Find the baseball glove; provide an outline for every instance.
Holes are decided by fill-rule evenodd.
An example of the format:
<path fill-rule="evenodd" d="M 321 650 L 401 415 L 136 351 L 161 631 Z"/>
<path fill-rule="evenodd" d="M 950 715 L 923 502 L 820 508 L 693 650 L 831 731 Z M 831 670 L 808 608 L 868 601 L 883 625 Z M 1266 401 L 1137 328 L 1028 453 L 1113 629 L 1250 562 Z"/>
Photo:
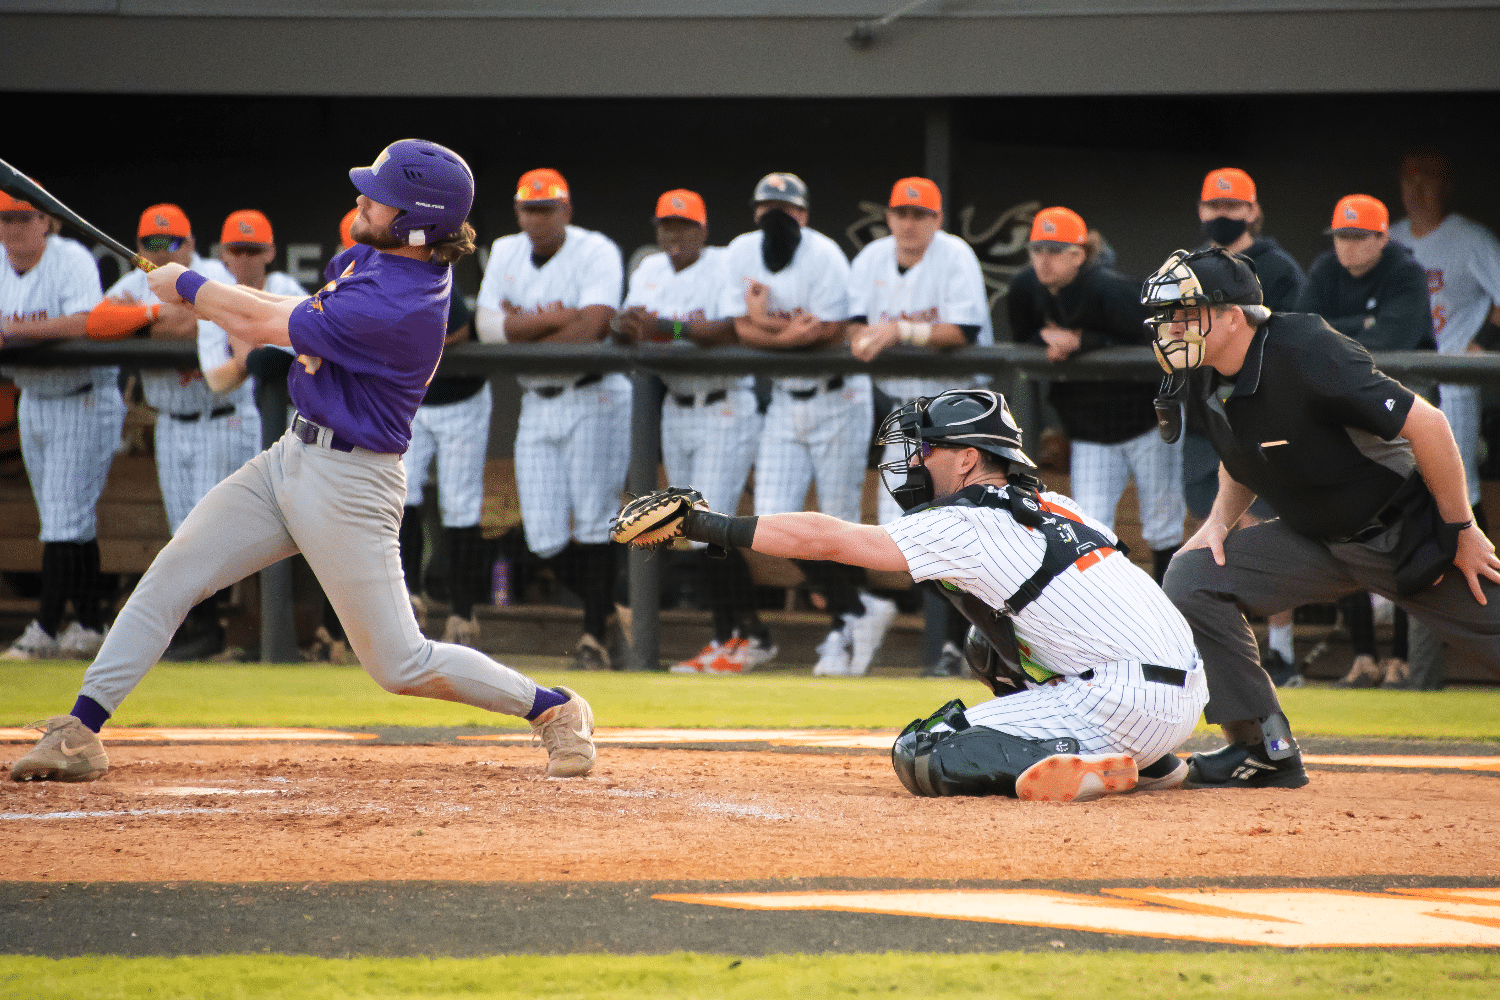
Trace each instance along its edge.
<path fill-rule="evenodd" d="M 683 536 L 683 521 L 687 514 L 695 509 L 707 512 L 709 508 L 701 493 L 694 489 L 671 487 L 644 495 L 628 502 L 611 522 L 611 537 L 613 541 L 645 548 L 657 547 Z"/>

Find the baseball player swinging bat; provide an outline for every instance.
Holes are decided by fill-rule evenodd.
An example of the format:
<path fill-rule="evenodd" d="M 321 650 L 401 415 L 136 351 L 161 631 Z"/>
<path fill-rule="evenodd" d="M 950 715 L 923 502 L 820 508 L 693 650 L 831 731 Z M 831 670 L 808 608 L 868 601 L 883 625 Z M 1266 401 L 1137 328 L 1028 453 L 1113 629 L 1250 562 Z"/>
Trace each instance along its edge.
<path fill-rule="evenodd" d="M 106 234 L 73 211 L 35 182 L 8 163 L 0 158 L 0 189 L 46 213 L 58 218 L 101 243 L 130 262 L 132 266 L 146 272 L 154 270 L 155 266 L 138 253 Z"/>

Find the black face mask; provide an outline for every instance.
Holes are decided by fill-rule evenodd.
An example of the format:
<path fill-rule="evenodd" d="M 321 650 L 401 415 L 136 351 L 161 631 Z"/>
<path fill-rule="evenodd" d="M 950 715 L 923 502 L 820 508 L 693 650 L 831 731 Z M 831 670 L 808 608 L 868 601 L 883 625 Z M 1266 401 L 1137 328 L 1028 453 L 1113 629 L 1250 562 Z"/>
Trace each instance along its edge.
<path fill-rule="evenodd" d="M 935 484 L 929 471 L 923 464 L 909 467 L 905 482 L 889 490 L 893 498 L 903 511 L 908 511 L 915 507 L 932 502 L 935 498 Z"/>
<path fill-rule="evenodd" d="M 758 227 L 763 233 L 762 254 L 766 269 L 775 274 L 789 265 L 800 243 L 802 234 L 800 223 L 781 209 L 773 209 L 766 212 L 759 220 Z"/>
<path fill-rule="evenodd" d="M 1233 243 L 1245 233 L 1248 227 L 1248 221 L 1222 217 L 1206 220 L 1201 225 L 1203 235 L 1212 242 L 1222 247 L 1226 247 Z"/>

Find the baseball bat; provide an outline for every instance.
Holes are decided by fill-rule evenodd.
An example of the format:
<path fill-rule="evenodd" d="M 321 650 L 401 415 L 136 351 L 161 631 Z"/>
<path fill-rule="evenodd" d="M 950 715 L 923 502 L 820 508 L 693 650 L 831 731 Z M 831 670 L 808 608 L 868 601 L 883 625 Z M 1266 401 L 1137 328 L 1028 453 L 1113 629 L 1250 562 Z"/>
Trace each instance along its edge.
<path fill-rule="evenodd" d="M 130 262 L 132 266 L 146 272 L 154 271 L 155 265 L 136 252 L 108 235 L 70 209 L 42 187 L 8 163 L 0 158 L 0 189 L 18 199 L 29 203 L 39 210 L 54 216 L 101 243 Z"/>

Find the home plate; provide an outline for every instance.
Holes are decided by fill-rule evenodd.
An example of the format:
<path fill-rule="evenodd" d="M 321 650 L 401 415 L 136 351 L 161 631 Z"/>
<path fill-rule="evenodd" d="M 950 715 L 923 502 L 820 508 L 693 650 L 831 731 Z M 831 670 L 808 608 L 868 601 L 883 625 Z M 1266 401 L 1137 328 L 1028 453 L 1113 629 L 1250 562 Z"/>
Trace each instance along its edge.
<path fill-rule="evenodd" d="M 338 740 L 376 740 L 379 735 L 306 728 L 118 728 L 110 727 L 102 735 L 109 744 L 133 742 L 189 742 L 194 743 L 266 741 L 287 742 Z M 39 737 L 38 730 L 26 728 L 0 728 L 0 742 L 34 743 Z"/>

